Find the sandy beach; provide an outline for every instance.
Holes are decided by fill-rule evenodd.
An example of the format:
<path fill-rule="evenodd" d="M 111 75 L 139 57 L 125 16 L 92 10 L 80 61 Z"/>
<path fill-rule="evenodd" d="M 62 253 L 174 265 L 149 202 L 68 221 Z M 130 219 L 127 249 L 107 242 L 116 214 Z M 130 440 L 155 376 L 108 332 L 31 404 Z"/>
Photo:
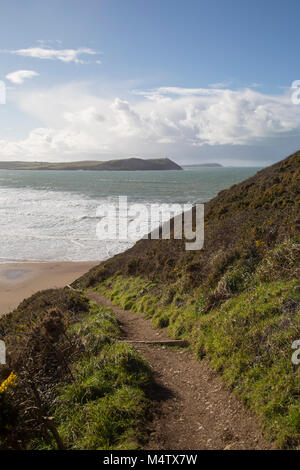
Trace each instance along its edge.
<path fill-rule="evenodd" d="M 0 264 L 0 316 L 15 309 L 19 305 L 21 301 L 38 291 L 50 288 L 62 287 L 72 282 L 100 262 L 98 260 L 93 262 L 48 262 L 38 263 L 14 263 Z"/>

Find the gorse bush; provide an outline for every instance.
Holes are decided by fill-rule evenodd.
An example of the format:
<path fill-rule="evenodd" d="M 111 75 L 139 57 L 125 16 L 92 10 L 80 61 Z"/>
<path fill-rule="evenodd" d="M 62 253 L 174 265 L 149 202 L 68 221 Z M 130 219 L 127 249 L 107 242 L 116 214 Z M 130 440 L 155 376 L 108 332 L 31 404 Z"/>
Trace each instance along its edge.
<path fill-rule="evenodd" d="M 11 372 L 9 376 L 0 384 L 0 395 L 3 395 L 9 388 L 17 386 L 17 375 L 13 372 Z"/>
<path fill-rule="evenodd" d="M 16 387 L 18 382 L 17 375 L 12 371 L 7 378 L 0 383 L 0 444 L 2 439 L 6 441 L 7 437 L 9 441 L 15 442 L 12 432 L 17 420 L 18 411 L 13 401 L 13 395 L 9 392 Z"/>
<path fill-rule="evenodd" d="M 263 281 L 270 281 L 276 279 L 287 279 L 300 278 L 300 245 L 297 239 L 286 239 L 274 249 L 268 252 L 262 261 L 257 271 L 259 278 Z"/>

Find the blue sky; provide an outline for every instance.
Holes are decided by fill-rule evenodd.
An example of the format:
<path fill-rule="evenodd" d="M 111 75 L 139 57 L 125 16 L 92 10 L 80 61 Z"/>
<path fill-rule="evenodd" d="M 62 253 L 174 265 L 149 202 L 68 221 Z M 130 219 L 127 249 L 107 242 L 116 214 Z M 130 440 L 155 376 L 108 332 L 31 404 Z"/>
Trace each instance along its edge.
<path fill-rule="evenodd" d="M 53 160 L 103 159 L 136 155 L 144 157 L 168 156 L 182 163 L 216 161 L 226 164 L 261 165 L 280 159 L 298 148 L 300 133 L 300 105 L 291 102 L 291 83 L 300 78 L 298 53 L 300 4 L 296 1 L 179 0 L 50 0 L 12 0 L 1 5 L 0 34 L 1 79 L 7 86 L 6 105 L 0 105 L 0 159 Z"/>

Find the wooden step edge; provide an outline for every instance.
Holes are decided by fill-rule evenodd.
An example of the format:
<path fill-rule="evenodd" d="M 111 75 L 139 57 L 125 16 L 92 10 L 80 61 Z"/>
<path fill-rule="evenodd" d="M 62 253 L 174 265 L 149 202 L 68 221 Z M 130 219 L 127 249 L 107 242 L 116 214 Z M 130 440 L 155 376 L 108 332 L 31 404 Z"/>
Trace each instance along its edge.
<path fill-rule="evenodd" d="M 184 340 L 155 340 L 151 341 L 135 340 L 118 340 L 116 341 L 121 343 L 144 344 L 160 345 L 173 346 L 177 346 L 186 347 L 189 345 L 188 341 Z"/>

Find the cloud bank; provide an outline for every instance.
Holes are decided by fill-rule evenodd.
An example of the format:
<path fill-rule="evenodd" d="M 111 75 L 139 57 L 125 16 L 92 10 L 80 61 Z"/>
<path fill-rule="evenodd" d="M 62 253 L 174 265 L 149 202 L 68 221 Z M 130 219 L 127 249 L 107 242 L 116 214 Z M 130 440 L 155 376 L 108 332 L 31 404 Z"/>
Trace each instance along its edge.
<path fill-rule="evenodd" d="M 11 160 L 19 159 L 56 161 L 95 158 L 104 154 L 113 156 L 148 155 L 165 155 L 188 154 L 191 149 L 200 149 L 204 146 L 214 148 L 227 145 L 234 147 L 260 145 L 265 142 L 276 142 L 279 137 L 300 136 L 300 107 L 293 104 L 288 94 L 277 96 L 266 95 L 252 89 L 246 89 L 235 91 L 229 89 L 164 87 L 143 91 L 133 91 L 126 99 L 118 97 L 108 99 L 92 93 L 82 84 L 73 84 L 33 93 L 19 93 L 16 98 L 17 104 L 22 111 L 40 121 L 40 127 L 33 129 L 25 139 L 17 141 L 0 140 L 0 159 Z"/>

